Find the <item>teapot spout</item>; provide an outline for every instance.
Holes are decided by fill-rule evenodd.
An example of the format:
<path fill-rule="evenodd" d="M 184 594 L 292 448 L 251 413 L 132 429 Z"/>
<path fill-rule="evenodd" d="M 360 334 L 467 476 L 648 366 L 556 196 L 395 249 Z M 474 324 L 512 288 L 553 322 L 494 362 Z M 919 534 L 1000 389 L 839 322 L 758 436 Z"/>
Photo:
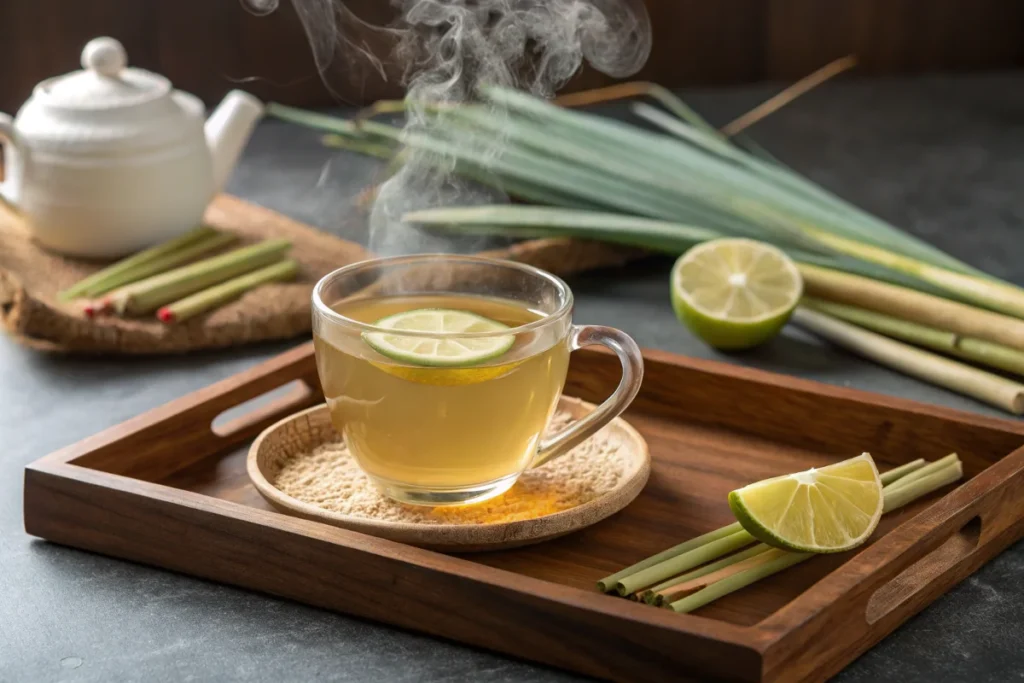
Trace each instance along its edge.
<path fill-rule="evenodd" d="M 239 90 L 232 90 L 224 99 L 205 123 L 205 134 L 212 158 L 215 192 L 219 192 L 223 189 L 233 170 L 244 147 L 251 135 L 255 125 L 263 115 L 264 105 L 254 96 Z"/>
<path fill-rule="evenodd" d="M 3 179 L 0 183 L 0 205 L 15 213 L 20 213 L 16 203 L 20 188 L 24 183 L 30 167 L 30 156 L 29 149 L 20 137 L 14 127 L 12 119 L 7 115 L 0 112 L 0 141 L 4 154 L 4 174 Z"/>

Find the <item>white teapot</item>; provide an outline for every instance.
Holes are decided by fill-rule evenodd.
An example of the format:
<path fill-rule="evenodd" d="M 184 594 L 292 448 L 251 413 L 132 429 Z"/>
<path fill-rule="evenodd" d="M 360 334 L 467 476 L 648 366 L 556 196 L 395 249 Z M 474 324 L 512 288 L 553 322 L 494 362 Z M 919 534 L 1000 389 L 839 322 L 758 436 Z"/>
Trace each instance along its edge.
<path fill-rule="evenodd" d="M 191 94 L 174 90 L 167 78 L 141 69 L 127 67 L 125 48 L 113 38 L 97 38 L 88 43 L 82 53 L 83 70 L 42 81 L 14 119 L 0 112 L 0 143 L 4 145 L 5 178 L 0 185 L 0 200 L 19 212 L 36 241 L 51 250 L 74 256 L 108 258 L 130 253 L 183 233 L 201 223 L 206 206 L 226 182 L 264 107 L 250 94 L 232 90 L 205 123 L 203 102 Z"/>

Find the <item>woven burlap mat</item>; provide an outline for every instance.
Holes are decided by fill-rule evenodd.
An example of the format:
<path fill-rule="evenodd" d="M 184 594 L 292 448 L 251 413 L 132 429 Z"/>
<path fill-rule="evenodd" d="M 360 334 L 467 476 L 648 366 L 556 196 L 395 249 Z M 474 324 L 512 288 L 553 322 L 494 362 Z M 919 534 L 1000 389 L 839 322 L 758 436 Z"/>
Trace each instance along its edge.
<path fill-rule="evenodd" d="M 157 354 L 233 346 L 261 341 L 292 338 L 310 332 L 310 293 L 318 278 L 342 266 L 371 256 L 362 246 L 327 234 L 272 211 L 223 194 L 210 205 L 205 219 L 211 226 L 238 234 L 246 244 L 272 237 L 284 237 L 293 241 L 292 255 L 301 265 L 300 277 L 293 283 L 266 285 L 210 313 L 177 325 L 165 325 L 153 319 L 85 318 L 78 305 L 58 302 L 56 294 L 98 269 L 102 264 L 63 258 L 35 246 L 16 217 L 0 209 L 0 320 L 13 339 L 35 348 L 54 351 L 94 353 Z M 620 265 L 640 255 L 639 251 L 567 239 L 531 240 L 487 255 L 530 263 L 561 275 L 599 267 Z"/>

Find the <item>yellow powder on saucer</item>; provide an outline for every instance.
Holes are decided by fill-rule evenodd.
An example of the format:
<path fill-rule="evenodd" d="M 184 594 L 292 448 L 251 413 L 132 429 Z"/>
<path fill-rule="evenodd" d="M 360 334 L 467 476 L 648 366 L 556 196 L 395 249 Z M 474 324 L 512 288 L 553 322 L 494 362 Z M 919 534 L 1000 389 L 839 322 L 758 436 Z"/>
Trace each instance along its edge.
<path fill-rule="evenodd" d="M 296 499 L 332 512 L 358 518 L 395 522 L 430 524 L 483 524 L 526 520 L 566 510 L 589 502 L 614 489 L 626 474 L 629 455 L 616 431 L 605 429 L 569 452 L 543 466 L 526 471 L 512 488 L 502 495 L 477 504 L 434 508 L 404 505 L 382 495 L 359 468 L 342 442 L 323 444 L 310 453 L 297 453 L 284 461 L 273 483 L 282 492 Z M 547 429 L 550 434 L 556 433 L 572 422 L 571 414 L 559 411 Z"/>

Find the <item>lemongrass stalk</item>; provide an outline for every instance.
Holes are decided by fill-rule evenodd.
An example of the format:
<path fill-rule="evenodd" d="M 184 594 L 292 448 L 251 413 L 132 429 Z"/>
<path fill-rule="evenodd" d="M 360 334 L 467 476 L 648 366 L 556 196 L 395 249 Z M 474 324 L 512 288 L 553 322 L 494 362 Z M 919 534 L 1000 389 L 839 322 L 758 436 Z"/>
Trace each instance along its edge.
<path fill-rule="evenodd" d="M 683 575 L 677 575 L 651 587 L 644 592 L 645 600 L 667 587 L 681 582 L 698 578 L 712 572 L 766 551 L 770 547 L 764 544 L 759 544 L 752 548 L 707 565 L 699 567 Z M 720 538 L 727 532 L 743 528 L 737 523 L 710 533 L 648 559 L 641 564 L 645 565 L 642 569 L 665 567 L 665 561 L 678 557 L 682 552 L 678 549 L 684 547 L 688 552 L 707 545 L 708 541 Z M 883 485 L 883 497 L 887 495 L 892 483 L 899 481 L 924 468 L 928 464 L 922 459 L 918 459 L 881 474 L 880 478 Z M 618 574 L 635 575 L 638 564 Z M 946 465 L 957 458 L 954 454 L 939 461 Z M 614 584 L 606 579 L 604 585 L 610 586 Z M 613 575 L 618 576 L 617 581 L 625 577 Z"/>
<path fill-rule="evenodd" d="M 533 139 L 550 133 L 541 128 L 521 138 L 537 148 L 528 152 L 504 139 L 514 136 L 515 126 L 529 125 L 526 121 L 477 117 L 477 122 L 492 125 L 492 135 L 499 135 L 503 141 L 499 154 L 494 154 L 494 145 L 490 142 L 482 149 L 457 138 L 448 141 L 439 130 L 405 132 L 374 121 L 361 121 L 360 130 L 368 134 L 392 138 L 417 149 L 459 160 L 520 181 L 532 181 L 538 178 L 562 192 L 632 213 L 668 219 L 698 220 L 709 227 L 726 227 L 745 236 L 759 237 L 756 227 L 750 224 L 749 209 L 735 202 L 738 190 L 748 195 L 755 192 L 762 202 L 772 202 L 778 191 L 756 178 L 749 178 L 730 164 L 720 164 L 703 169 L 712 176 L 693 175 L 677 163 L 674 171 L 666 169 L 652 176 L 649 172 L 640 180 L 633 174 L 622 174 L 630 159 L 621 155 L 602 155 L 599 159 L 620 158 L 611 167 L 604 161 L 596 167 L 580 163 L 580 157 L 593 143 L 565 147 L 556 136 L 539 142 Z M 270 113 L 287 110 L 289 120 L 326 129 L 352 133 L 354 127 L 330 117 L 278 107 Z M 760 229 L 775 229 L 782 238 L 803 243 L 804 248 L 810 248 L 805 235 L 789 226 L 800 221 L 789 219 L 776 221 L 773 226 L 762 225 Z M 655 146 L 649 152 L 663 155 L 665 143 L 642 131 L 630 130 L 639 140 Z M 452 120 L 472 115 L 472 106 L 444 113 Z M 816 210 L 808 217 L 825 222 L 832 220 L 834 212 Z M 693 160 L 706 166 L 713 162 L 699 155 Z M 676 177 L 687 177 L 687 184 L 667 182 Z M 550 157 L 549 153 L 555 149 L 563 151 L 561 158 Z M 734 185 L 734 191 L 720 185 L 728 180 Z M 805 210 L 798 218 L 808 219 Z M 646 158 L 644 168 L 653 162 Z M 776 213 L 786 213 L 777 206 Z M 576 151 L 567 155 L 566 148 Z M 678 161 L 669 155 L 668 161 Z"/>
<path fill-rule="evenodd" d="M 640 571 L 656 565 L 666 560 L 700 547 L 709 543 L 732 535 L 743 530 L 742 526 L 736 522 L 677 545 L 639 562 L 604 578 L 597 582 L 598 590 L 602 592 L 614 592 L 617 582 Z"/>
<path fill-rule="evenodd" d="M 776 166 L 762 162 L 749 155 L 740 155 L 742 166 L 757 165 L 757 170 L 753 171 L 694 150 L 669 138 L 648 133 L 630 125 L 595 115 L 562 109 L 526 94 L 505 88 L 489 87 L 482 90 L 490 101 L 507 107 L 518 114 L 539 118 L 549 125 L 556 125 L 567 135 L 574 135 L 582 144 L 599 145 L 606 141 L 616 141 L 619 153 L 624 149 L 640 150 L 645 155 L 669 162 L 695 164 L 692 170 L 713 173 L 721 179 L 730 178 L 740 183 L 744 192 L 749 186 L 762 184 L 763 179 L 778 180 L 792 184 L 798 176 Z M 920 240 L 835 197 L 804 179 L 800 179 L 801 189 L 793 194 L 792 199 L 801 201 L 805 208 L 816 206 L 820 209 L 825 201 L 834 207 L 833 212 L 817 210 L 815 222 L 857 239 L 866 239 L 891 248 L 896 247 L 921 259 L 965 272 L 977 272 L 961 262 Z M 816 200 L 808 205 L 808 191 L 818 196 Z M 848 220 L 839 220 L 839 216 L 846 216 Z"/>
<path fill-rule="evenodd" d="M 145 279 L 118 290 L 109 296 L 116 311 L 123 315 L 138 315 L 152 313 L 160 307 L 212 286 L 278 261 L 292 244 L 286 239 L 275 239 L 242 248 Z"/>
<path fill-rule="evenodd" d="M 324 114 L 309 111 L 269 101 L 265 106 L 265 114 L 269 117 L 276 118 L 303 126 L 322 129 L 349 135 L 358 134 L 360 129 L 355 122 Z"/>
<path fill-rule="evenodd" d="M 720 560 L 702 566 L 678 576 L 668 579 L 645 590 L 642 595 L 643 600 L 649 604 L 661 605 L 663 601 L 662 592 L 679 584 L 701 578 L 759 555 L 771 550 L 771 546 L 761 543 L 743 551 L 728 556 Z"/>
<path fill-rule="evenodd" d="M 955 333 L 926 326 L 862 308 L 805 297 L 801 302 L 804 306 L 889 337 L 948 354 L 983 365 L 1024 376 L 1024 353 L 1009 347 L 984 340 L 961 336 Z"/>
<path fill-rule="evenodd" d="M 504 206 L 495 206 L 462 207 L 453 209 L 429 209 L 407 213 L 402 218 L 403 222 L 438 224 L 447 224 L 452 217 L 460 222 L 498 227 L 510 221 L 520 226 L 546 226 L 557 220 L 562 229 L 559 235 L 592 238 L 599 232 L 603 240 L 637 246 L 660 248 L 670 253 L 701 242 L 721 237 L 722 233 L 700 227 L 622 215 L 567 211 L 545 207 L 516 207 L 516 213 L 510 217 L 502 215 Z"/>
<path fill-rule="evenodd" d="M 347 137 L 343 135 L 333 133 L 322 136 L 321 141 L 324 146 L 352 151 L 366 155 L 384 159 L 390 159 L 398 152 L 398 146 L 375 143 L 356 137 Z"/>
<path fill-rule="evenodd" d="M 814 553 L 784 553 L 775 557 L 769 562 L 719 581 L 680 600 L 669 604 L 667 607 L 678 613 L 689 613 L 714 601 L 794 565 L 814 557 Z"/>
<path fill-rule="evenodd" d="M 912 485 L 915 482 L 959 461 L 959 457 L 957 453 L 952 453 L 913 472 L 887 486 L 885 490 L 887 494 L 904 487 Z"/>
<path fill-rule="evenodd" d="M 220 306 L 263 284 L 293 280 L 298 273 L 298 264 L 292 260 L 284 260 L 259 269 L 198 292 L 171 304 L 160 308 L 157 312 L 157 318 L 162 322 L 170 324 L 183 322 L 195 316 Z"/>
<path fill-rule="evenodd" d="M 679 613 L 689 613 L 714 601 L 794 565 L 805 561 L 813 557 L 814 553 L 786 553 L 764 564 L 728 577 L 671 604 L 667 607 Z M 891 502 L 887 502 L 887 510 L 894 510 L 957 481 L 962 477 L 962 465 L 957 462 L 948 466 L 928 477 L 922 478 L 908 486 L 890 494 Z"/>
<path fill-rule="evenodd" d="M 713 573 L 702 577 L 678 583 L 662 590 L 650 605 L 661 606 L 677 601 L 685 595 L 721 582 L 731 576 L 746 572 L 769 563 L 778 558 L 789 553 L 783 550 L 772 548 L 767 551 L 720 569 Z"/>
<path fill-rule="evenodd" d="M 974 398 L 1017 415 L 1024 414 L 1024 385 L 882 336 L 807 308 L 799 308 L 793 313 L 792 321 L 847 350 L 897 371 Z"/>
<path fill-rule="evenodd" d="M 917 500 L 920 496 L 919 490 L 934 491 L 959 481 L 963 475 L 963 467 L 962 462 L 958 461 L 917 480 L 913 483 L 890 492 L 886 497 L 883 512 L 887 513 L 901 508 Z"/>
<path fill-rule="evenodd" d="M 926 466 L 927 462 L 923 459 L 918 459 L 913 461 L 909 462 L 880 474 L 880 479 L 883 487 L 891 484 Z"/>
<path fill-rule="evenodd" d="M 757 540 L 744 529 L 735 533 L 703 545 L 620 579 L 615 585 L 616 592 L 624 596 L 665 580 L 670 577 L 675 576 L 753 543 Z"/>
<path fill-rule="evenodd" d="M 800 270 L 807 295 L 829 301 L 865 308 L 921 324 L 1018 349 L 1024 351 L 1024 321 L 1011 317 L 913 290 L 838 271 L 802 264 Z"/>
<path fill-rule="evenodd" d="M 548 237 L 575 237 L 634 246 L 678 256 L 694 245 L 695 230 L 707 230 L 709 239 L 730 234 L 709 229 L 706 225 L 699 229 L 692 225 L 593 210 L 515 205 L 491 205 L 467 207 L 447 207 L 422 210 L 405 216 L 425 225 L 441 226 L 450 231 L 471 234 L 501 234 L 523 238 Z M 763 236 L 759 238 L 773 243 L 783 249 L 797 262 L 850 271 L 868 277 L 888 280 L 904 286 L 928 288 L 927 284 L 912 279 L 896 271 L 889 271 L 879 266 L 839 256 L 833 257 L 812 253 Z"/>
<path fill-rule="evenodd" d="M 96 297 L 119 288 L 168 271 L 174 268 L 191 262 L 202 256 L 209 254 L 238 241 L 237 235 L 226 233 L 218 233 L 209 237 L 157 258 L 124 271 L 117 276 L 89 289 L 89 296 Z"/>
<path fill-rule="evenodd" d="M 66 301 L 85 296 L 90 296 L 110 290 L 95 291 L 110 281 L 119 281 L 118 276 L 124 272 L 172 253 L 182 248 L 217 234 L 213 228 L 206 226 L 200 226 L 178 237 L 135 254 L 95 273 L 85 278 L 66 290 L 58 294 L 59 300 Z"/>
<path fill-rule="evenodd" d="M 901 271 L 930 283 L 967 301 L 1019 318 L 1024 318 L 1024 289 L 989 277 L 980 277 L 954 271 L 846 238 L 805 226 L 804 231 L 815 237 L 824 244 L 848 255 Z"/>
<path fill-rule="evenodd" d="M 754 200 L 786 219 L 759 226 L 763 230 L 770 229 L 806 246 L 813 241 L 793 226 L 809 220 L 824 222 L 833 220 L 835 213 L 793 196 L 780 203 L 784 197 L 777 188 L 758 178 L 749 176 L 732 164 L 715 161 L 699 154 L 689 162 L 701 165 L 698 173 L 676 163 L 671 167 L 657 164 L 657 152 L 665 153 L 665 142 L 656 146 L 655 156 L 611 154 L 594 146 L 569 139 L 528 120 L 497 118 L 483 110 L 470 106 L 446 113 L 443 120 L 455 124 L 461 120 L 488 131 L 502 141 L 500 154 L 492 163 L 495 168 L 503 168 L 510 153 L 526 153 L 530 158 L 557 163 L 569 162 L 571 170 L 581 167 L 609 176 L 619 183 L 630 183 L 623 191 L 660 194 L 666 200 L 685 201 L 690 214 L 685 220 L 698 218 L 710 228 L 731 223 L 733 230 L 741 230 L 754 219 L 747 204 Z M 647 215 L 672 219 L 684 218 L 677 214 L 652 211 Z M 732 150 L 732 145 L 715 138 L 708 143 Z M 748 197 L 747 203 L 737 203 L 737 196 Z M 456 147 L 452 153 L 465 154 L 462 148 Z M 547 174 L 550 183 L 558 181 Z M 668 139 L 668 148 L 676 143 Z M 675 154 L 662 162 L 674 160 Z"/>
<path fill-rule="evenodd" d="M 528 118 L 541 112 L 576 131 L 575 145 L 557 145 L 563 152 L 569 148 L 577 156 L 601 141 L 601 136 L 580 139 L 579 133 L 595 127 L 610 139 L 623 139 L 667 163 L 675 163 L 679 173 L 662 173 L 654 177 L 685 177 L 688 182 L 671 193 L 661 181 L 656 188 L 633 180 L 627 188 L 619 187 L 616 194 L 608 194 L 606 174 L 555 162 L 548 154 L 555 148 L 549 139 L 526 155 L 523 149 L 503 144 L 502 154 L 458 144 L 458 138 L 449 141 L 438 131 L 410 133 L 368 120 L 357 124 L 275 105 L 269 112 L 296 122 L 351 134 L 369 134 L 389 138 L 435 154 L 448 155 L 527 182 L 540 179 L 564 192 L 604 204 L 620 195 L 637 197 L 628 207 L 620 197 L 614 208 L 662 218 L 678 218 L 680 210 L 690 219 L 699 218 L 711 228 L 729 224 L 733 230 L 743 230 L 742 221 L 758 223 L 758 207 L 748 200 L 738 206 L 730 198 L 736 196 L 754 197 L 780 219 L 760 226 L 778 231 L 792 225 L 817 224 L 858 239 L 837 242 L 848 247 L 871 247 L 856 240 L 864 239 L 958 271 L 976 272 L 953 258 L 824 192 L 810 183 L 771 164 L 766 164 L 726 145 L 750 164 L 764 164 L 753 171 L 687 149 L 630 126 L 566 111 L 517 93 L 485 88 L 486 96 L 509 99 L 516 106 L 525 107 L 526 117 L 477 119 L 502 128 L 528 124 Z M 881 254 L 883 262 L 902 267 L 906 264 L 882 248 L 874 252 L 859 249 L 857 253 Z M 971 291 L 991 291 L 990 282 L 965 277 L 959 281 L 973 284 Z M 930 282 L 949 289 L 949 278 L 931 277 L 944 269 L 924 270 Z M 815 235 L 812 230 L 790 230 L 789 240 Z M 632 175 L 637 167 L 626 164 L 612 165 L 619 176 L 625 167 Z M 994 288 L 1012 299 L 1013 287 L 1004 285 Z M 471 105 L 452 109 L 457 114 L 474 110 Z M 688 173 L 685 164 L 697 165 L 698 174 Z M 808 200 L 808 188 L 815 188 L 819 196 Z M 684 190 L 688 185 L 697 185 L 691 193 Z M 685 208 L 678 205 L 681 198 L 687 201 Z M 684 155 L 686 163 L 680 167 L 680 155 Z M 990 301 L 992 297 L 981 296 L 980 301 Z M 787 190 L 778 184 L 792 186 Z"/>
<path fill-rule="evenodd" d="M 464 145 L 422 132 L 408 133 L 374 122 L 362 122 L 362 129 L 371 134 L 389 137 L 435 154 L 448 155 L 526 182 L 541 178 L 558 191 L 599 203 L 611 203 L 616 209 L 662 218 L 690 217 L 712 227 L 725 227 L 753 236 L 743 223 L 756 222 L 766 214 L 778 216 L 776 221 L 761 221 L 761 228 L 782 231 L 784 240 L 803 242 L 810 236 L 820 240 L 820 234 L 809 230 L 796 230 L 789 227 L 811 221 L 827 224 L 832 229 L 843 230 L 844 223 L 834 221 L 835 212 L 799 196 L 780 199 L 779 188 L 740 174 L 743 196 L 754 196 L 767 205 L 760 206 L 748 199 L 739 203 L 732 199 L 738 192 L 722 191 L 720 184 L 738 172 L 729 163 L 707 168 L 708 159 L 699 158 L 712 182 L 697 183 L 696 176 L 688 176 L 689 184 L 697 184 L 693 194 L 666 184 L 662 178 L 671 178 L 673 174 L 652 174 L 629 164 L 609 162 L 609 155 L 594 155 L 586 146 L 568 144 L 557 138 L 534 141 L 546 131 L 538 129 L 518 138 L 539 148 L 527 154 L 523 149 L 504 144 L 501 154 Z M 493 119 L 470 106 L 456 109 L 448 117 L 475 117 L 476 125 L 500 126 L 493 133 L 512 131 L 527 123 Z M 830 245 L 845 244 L 845 253 L 884 255 L 883 262 L 908 272 L 899 256 L 882 249 L 863 249 L 871 246 L 852 240 L 834 241 Z M 290 110 L 291 120 L 350 133 L 353 127 L 327 117 Z M 902 249 L 914 248 L 918 254 L 922 244 L 893 229 L 904 243 Z M 567 164 L 547 155 L 556 150 L 563 156 L 578 163 Z M 633 132 L 644 140 L 651 143 L 649 134 Z M 926 255 L 935 260 L 941 260 L 930 250 Z M 629 188 L 620 187 L 625 179 L 630 182 Z M 581 154 L 587 166 L 580 168 Z M 932 279 L 940 287 L 945 281 Z M 989 287 L 988 280 L 978 286 Z M 608 186 L 614 180 L 619 186 Z M 730 182 L 741 182 L 735 177 Z"/>
<path fill-rule="evenodd" d="M 627 82 L 601 88 L 561 95 L 554 101 L 562 108 L 573 108 L 615 100 L 640 96 L 646 96 L 653 99 L 678 117 L 704 130 L 710 135 L 721 136 L 722 134 L 669 89 L 651 82 Z"/>

